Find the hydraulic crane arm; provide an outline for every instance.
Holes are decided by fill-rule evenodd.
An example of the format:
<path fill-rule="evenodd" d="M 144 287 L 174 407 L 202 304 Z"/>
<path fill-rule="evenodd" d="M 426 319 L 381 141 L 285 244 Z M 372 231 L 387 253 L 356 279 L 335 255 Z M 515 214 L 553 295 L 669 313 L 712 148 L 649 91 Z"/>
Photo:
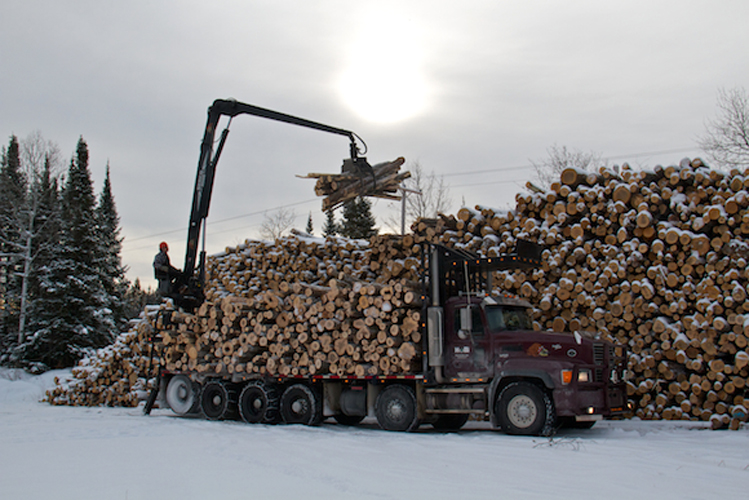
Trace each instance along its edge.
<path fill-rule="evenodd" d="M 356 139 L 362 140 L 353 132 L 267 109 L 229 99 L 216 99 L 208 109 L 208 116 L 201 147 L 189 224 L 185 262 L 181 279 L 177 282 L 172 294 L 180 305 L 186 308 L 193 308 L 203 301 L 202 292 L 205 254 L 201 252 L 198 275 L 195 275 L 199 237 L 209 210 L 216 168 L 228 134 L 228 126 L 224 129 L 214 152 L 216 128 L 221 117 L 226 115 L 231 119 L 238 115 L 247 114 L 331 133 L 348 137 L 350 141 L 350 153 L 352 162 L 360 168 L 365 169 L 369 166 L 365 158 L 357 157 L 360 152 L 356 144 Z"/>

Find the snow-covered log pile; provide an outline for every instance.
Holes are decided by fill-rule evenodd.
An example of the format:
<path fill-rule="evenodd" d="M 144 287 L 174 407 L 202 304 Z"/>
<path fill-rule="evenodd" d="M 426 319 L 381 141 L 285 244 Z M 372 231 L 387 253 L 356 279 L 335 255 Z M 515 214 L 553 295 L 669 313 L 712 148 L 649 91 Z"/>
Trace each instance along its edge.
<path fill-rule="evenodd" d="M 46 401 L 56 405 L 91 406 L 136 406 L 150 388 L 146 383 L 146 373 L 150 372 L 149 381 L 153 382 L 158 369 L 158 358 L 151 359 L 149 340 L 154 332 L 159 311 L 168 307 L 166 302 L 163 306 L 146 306 L 139 319 L 132 321 L 129 331 L 121 334 L 112 345 L 97 350 L 81 360 L 72 370 L 72 378 L 68 380 L 56 380 L 57 385 L 46 393 Z"/>
<path fill-rule="evenodd" d="M 146 311 L 128 333 L 121 335 L 115 344 L 82 361 L 73 371 L 74 380 L 61 384 L 48 394 L 48 400 L 55 404 L 90 405 L 134 405 L 146 392 L 145 374 L 150 353 L 148 339 L 155 334 L 158 356 L 168 370 L 189 370 L 201 373 L 244 376 L 269 375 L 303 376 L 327 374 L 364 376 L 407 373 L 421 364 L 419 319 L 421 302 L 418 279 L 418 247 L 412 237 L 375 236 L 370 242 L 340 238 L 314 238 L 299 233 L 273 242 L 250 241 L 208 259 L 207 301 L 193 314 L 173 310 L 170 300 Z M 152 366 L 151 378 L 158 367 Z"/>
<path fill-rule="evenodd" d="M 490 256 L 511 250 L 519 237 L 546 245 L 542 268 L 531 271 L 502 273 L 497 283 L 510 292 L 528 298 L 536 307 L 537 328 L 561 331 L 596 331 L 627 346 L 631 354 L 629 395 L 639 417 L 646 419 L 710 419 L 716 427 L 730 425 L 733 429 L 748 418 L 745 400 L 749 371 L 749 304 L 746 300 L 749 283 L 749 171 L 724 173 L 709 169 L 698 159 L 682 161 L 679 166 L 657 167 L 651 171 L 634 171 L 625 165 L 618 171 L 606 168 L 594 173 L 566 170 L 548 192 L 529 185 L 530 194 L 517 194 L 515 211 L 502 212 L 480 207 L 460 209 L 456 217 L 440 217 L 436 238 L 449 245 L 458 246 Z"/>

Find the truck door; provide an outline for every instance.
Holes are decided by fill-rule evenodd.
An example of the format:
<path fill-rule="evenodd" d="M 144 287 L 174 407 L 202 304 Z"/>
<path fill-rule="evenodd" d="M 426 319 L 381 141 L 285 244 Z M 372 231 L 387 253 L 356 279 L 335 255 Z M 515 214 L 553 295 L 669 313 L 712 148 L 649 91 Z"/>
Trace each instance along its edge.
<path fill-rule="evenodd" d="M 481 308 L 474 304 L 471 308 L 471 330 L 467 331 L 461 328 L 460 309 L 466 309 L 466 305 L 448 308 L 446 319 L 446 374 L 449 378 L 468 379 L 475 381 L 480 378 L 487 378 L 490 374 L 490 364 L 487 358 L 490 352 L 489 337 Z"/>

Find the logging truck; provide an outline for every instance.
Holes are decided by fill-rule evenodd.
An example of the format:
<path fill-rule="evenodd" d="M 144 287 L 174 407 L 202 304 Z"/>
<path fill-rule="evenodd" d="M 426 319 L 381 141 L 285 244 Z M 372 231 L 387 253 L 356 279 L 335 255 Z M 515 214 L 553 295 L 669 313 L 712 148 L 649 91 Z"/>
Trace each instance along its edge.
<path fill-rule="evenodd" d="M 531 304 L 515 297 L 495 293 L 491 278 L 495 271 L 539 266 L 542 249 L 532 243 L 520 241 L 513 253 L 488 258 L 433 243 L 422 243 L 420 274 L 421 300 L 419 348 L 421 367 L 396 375 L 374 374 L 351 374 L 275 375 L 241 372 L 206 372 L 160 369 L 159 380 L 145 406 L 148 414 L 157 399 L 180 416 L 198 412 L 208 419 L 240 418 L 248 423 L 277 423 L 317 425 L 330 416 L 342 424 L 356 425 L 366 417 L 372 417 L 383 430 L 413 431 L 423 422 L 439 429 L 459 429 L 470 419 L 491 421 L 495 426 L 510 434 L 548 435 L 559 425 L 587 427 L 604 418 L 624 413 L 626 401 L 624 374 L 627 359 L 623 348 L 590 334 L 575 332 L 571 334 L 533 331 L 530 316 Z M 203 301 L 205 251 L 201 253 L 199 269 L 195 272 L 198 235 L 207 213 L 216 164 L 226 138 L 226 129 L 219 141 L 216 154 L 212 155 L 215 127 L 220 116 L 246 113 L 348 136 L 351 140 L 351 165 L 361 164 L 363 172 L 369 167 L 365 159 L 358 157 L 354 133 L 233 101 L 216 100 L 210 109 L 201 152 L 191 215 L 184 275 L 175 281 L 171 296 L 180 307 L 192 310 Z"/>
<path fill-rule="evenodd" d="M 489 258 L 435 244 L 424 244 L 422 254 L 422 293 L 421 334 L 422 366 L 410 374 L 345 376 L 330 374 L 298 376 L 178 371 L 162 372 L 160 380 L 161 404 L 180 415 L 197 413 L 214 420 L 238 417 L 249 423 L 318 424 L 330 416 L 343 425 L 356 425 L 366 417 L 372 417 L 383 430 L 412 431 L 424 423 L 439 429 L 459 429 L 470 419 L 491 421 L 495 426 L 510 434 L 548 435 L 559 425 L 589 427 L 601 419 L 624 413 L 626 402 L 624 376 L 626 357 L 622 347 L 585 333 L 533 332 L 529 315 L 531 304 L 517 297 L 493 293 L 492 272 L 539 265 L 537 246 L 520 241 L 514 253 Z"/>

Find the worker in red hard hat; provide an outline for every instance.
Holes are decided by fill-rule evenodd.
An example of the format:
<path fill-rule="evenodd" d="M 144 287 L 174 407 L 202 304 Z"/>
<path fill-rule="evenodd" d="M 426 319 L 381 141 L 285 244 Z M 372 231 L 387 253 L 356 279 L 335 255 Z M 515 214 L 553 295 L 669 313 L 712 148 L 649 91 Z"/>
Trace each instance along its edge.
<path fill-rule="evenodd" d="M 158 281 L 158 292 L 164 297 L 168 296 L 172 289 L 171 284 L 173 280 L 181 275 L 181 271 L 170 264 L 170 260 L 168 254 L 168 244 L 165 242 L 161 242 L 159 246 L 159 252 L 155 257 L 153 263 L 155 277 Z"/>

